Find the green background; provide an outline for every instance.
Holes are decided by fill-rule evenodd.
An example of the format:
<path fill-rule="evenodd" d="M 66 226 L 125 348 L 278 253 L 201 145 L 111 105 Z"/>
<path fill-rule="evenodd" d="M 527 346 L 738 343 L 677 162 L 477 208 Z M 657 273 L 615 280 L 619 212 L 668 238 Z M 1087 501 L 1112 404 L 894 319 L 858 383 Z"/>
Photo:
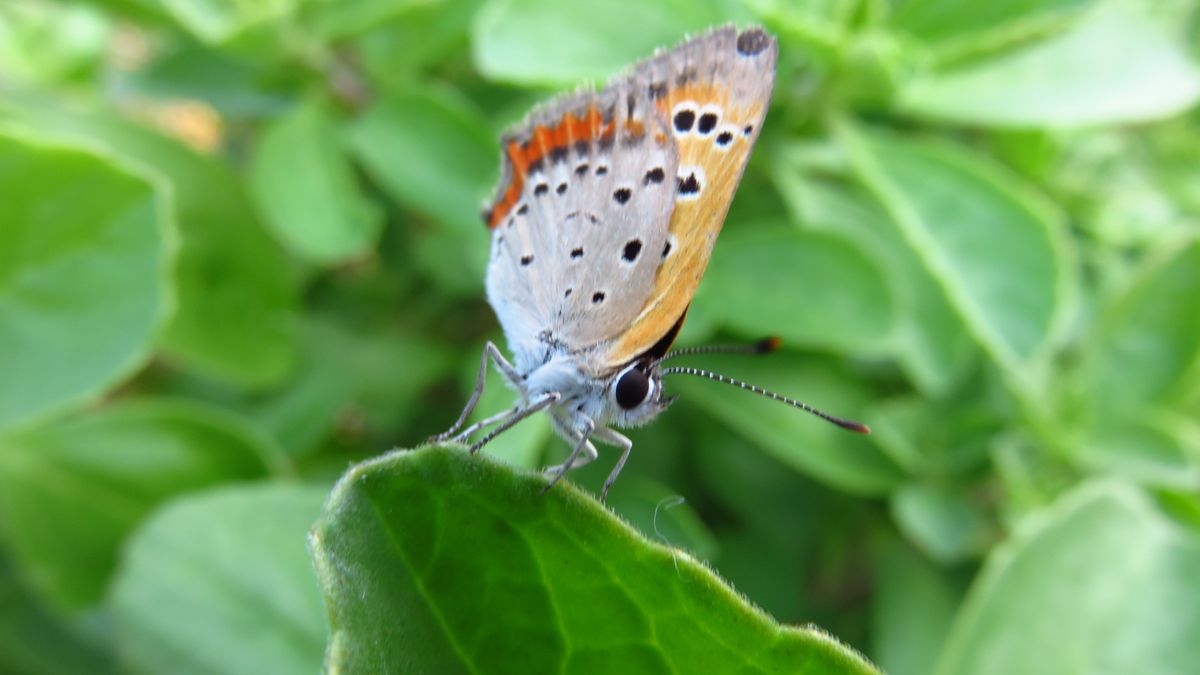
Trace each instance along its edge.
<path fill-rule="evenodd" d="M 348 672 L 695 672 L 871 672 L 861 657 L 895 675 L 1195 673 L 1200 666 L 1200 255 L 1200 4 L 1192 0 L 678 0 L 571 3 L 549 0 L 93 0 L 9 0 L 0 5 L 0 673 L 312 673 L 326 665 Z M 611 449 L 542 499 L 528 470 L 560 461 L 567 450 L 542 418 L 525 422 L 472 459 L 453 448 L 394 454 L 356 469 L 326 498 L 349 466 L 443 431 L 465 403 L 484 341 L 502 339 L 482 290 L 488 238 L 478 213 L 498 174 L 498 135 L 536 103 L 587 81 L 601 82 L 659 47 L 725 22 L 763 25 L 780 39 L 779 75 L 770 114 L 679 342 L 685 345 L 782 336 L 784 350 L 768 357 L 692 357 L 690 361 L 872 425 L 872 436 L 853 436 L 802 413 L 705 380 L 667 380 L 680 401 L 651 425 L 630 432 L 635 450 L 605 509 L 592 500 L 616 458 Z M 509 407 L 513 395 L 491 376 L 480 415 Z"/>

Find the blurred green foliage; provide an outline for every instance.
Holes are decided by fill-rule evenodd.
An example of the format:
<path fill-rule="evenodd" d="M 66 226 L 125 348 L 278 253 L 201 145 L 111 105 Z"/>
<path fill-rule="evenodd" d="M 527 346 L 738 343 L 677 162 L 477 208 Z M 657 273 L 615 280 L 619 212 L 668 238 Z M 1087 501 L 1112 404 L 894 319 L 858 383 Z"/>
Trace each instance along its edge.
<path fill-rule="evenodd" d="M 787 349 L 767 359 L 696 358 L 700 364 L 868 422 L 876 433 L 859 438 L 773 403 L 703 381 L 668 382 L 682 400 L 652 425 L 632 432 L 635 453 L 611 497 L 615 510 L 649 537 L 693 552 L 781 622 L 815 622 L 896 675 L 1014 673 L 1191 673 L 1200 658 L 1200 231 L 1200 6 L 1193 0 L 807 0 L 619 0 L 578 4 L 540 0 L 280 0 L 241 2 L 7 0 L 0 7 L 0 672 L 312 672 L 319 668 L 328 628 L 303 540 L 325 494 L 348 465 L 396 446 L 410 446 L 449 425 L 465 401 L 483 341 L 500 335 L 482 292 L 488 238 L 477 213 L 496 176 L 498 134 L 536 102 L 586 80 L 602 79 L 687 33 L 725 22 L 760 23 L 780 37 L 780 68 L 772 110 L 681 338 L 687 344 L 781 334 Z M 498 439 L 487 452 L 524 469 L 560 460 L 566 450 L 539 418 Z M 606 453 L 571 479 L 595 490 L 616 458 Z M 512 396 L 493 378 L 480 415 L 509 406 Z"/>

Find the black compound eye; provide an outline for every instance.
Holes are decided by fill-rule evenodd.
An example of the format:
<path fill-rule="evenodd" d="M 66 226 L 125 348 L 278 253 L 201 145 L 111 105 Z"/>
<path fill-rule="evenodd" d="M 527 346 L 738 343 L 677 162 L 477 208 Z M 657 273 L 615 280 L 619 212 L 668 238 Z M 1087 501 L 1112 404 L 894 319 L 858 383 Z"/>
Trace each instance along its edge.
<path fill-rule="evenodd" d="M 648 376 L 640 370 L 633 368 L 622 374 L 616 383 L 615 396 L 617 404 L 622 408 L 627 410 L 635 408 L 645 401 L 650 391 L 650 382 Z"/>

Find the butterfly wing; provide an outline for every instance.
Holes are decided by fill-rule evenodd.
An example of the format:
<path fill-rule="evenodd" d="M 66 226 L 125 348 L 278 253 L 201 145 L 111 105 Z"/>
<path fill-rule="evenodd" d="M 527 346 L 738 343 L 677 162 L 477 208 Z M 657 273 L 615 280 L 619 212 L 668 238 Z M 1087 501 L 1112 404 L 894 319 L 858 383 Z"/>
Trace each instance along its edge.
<path fill-rule="evenodd" d="M 487 277 L 488 296 L 518 360 L 542 346 L 564 346 L 571 351 L 584 351 L 608 344 L 634 321 L 652 291 L 674 204 L 677 151 L 669 129 L 646 89 L 627 76 L 598 92 L 584 91 L 564 96 L 534 110 L 525 122 L 503 137 L 502 177 L 497 192 L 484 217 L 492 231 L 492 250 Z"/>
<path fill-rule="evenodd" d="M 678 150 L 676 201 L 652 290 L 630 325 L 606 349 L 602 362 L 616 368 L 648 350 L 675 326 L 693 298 L 767 112 L 773 88 L 778 46 L 773 37 L 757 27 L 740 33 L 727 25 L 635 66 L 634 79 L 646 87 L 669 126 Z"/>

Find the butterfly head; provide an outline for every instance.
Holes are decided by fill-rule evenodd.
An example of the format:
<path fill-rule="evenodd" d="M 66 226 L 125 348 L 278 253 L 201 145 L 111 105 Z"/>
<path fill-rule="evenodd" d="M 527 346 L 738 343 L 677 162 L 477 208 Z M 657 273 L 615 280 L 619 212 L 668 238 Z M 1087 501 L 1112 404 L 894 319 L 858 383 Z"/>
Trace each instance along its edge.
<path fill-rule="evenodd" d="M 677 398 L 664 396 L 662 384 L 662 375 L 657 363 L 642 360 L 631 364 L 616 373 L 610 380 L 606 388 L 606 406 L 611 420 L 620 427 L 634 427 L 647 423 L 667 408 Z"/>

